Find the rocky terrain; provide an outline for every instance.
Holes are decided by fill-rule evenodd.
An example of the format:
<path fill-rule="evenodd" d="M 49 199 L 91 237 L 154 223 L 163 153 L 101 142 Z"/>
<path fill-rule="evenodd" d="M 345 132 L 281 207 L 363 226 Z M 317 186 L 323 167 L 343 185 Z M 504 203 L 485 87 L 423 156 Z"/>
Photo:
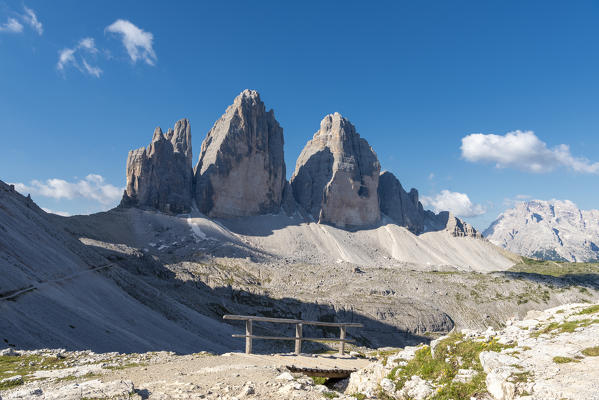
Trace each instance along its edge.
<path fill-rule="evenodd" d="M 555 200 L 549 201 L 534 200 L 518 203 L 515 207 L 504 212 L 485 230 L 484 235 L 492 242 L 512 252 L 525 256 L 542 259 L 585 262 L 591 262 L 599 260 L 599 210 L 580 210 L 573 202 Z"/>
<path fill-rule="evenodd" d="M 505 400 L 584 400 L 599 398 L 599 382 L 597 375 L 599 364 L 599 304 L 566 304 L 544 311 L 530 311 L 523 320 L 509 319 L 498 329 L 473 330 L 469 329 L 456 330 L 429 343 L 400 349 L 386 348 L 375 350 L 356 348 L 349 355 L 325 354 L 305 354 L 298 356 L 291 354 L 251 355 L 228 353 L 219 356 L 205 352 L 181 356 L 166 351 L 139 354 L 97 353 L 86 351 L 43 350 L 27 351 L 9 349 L 0 353 L 0 397 L 6 400 L 29 399 L 77 399 L 86 398 L 109 399 L 316 399 L 335 398 L 349 400 L 371 399 L 436 400 L 448 399 Z M 301 374 L 287 372 L 288 365 L 307 367 L 357 369 L 348 379 L 340 380 L 307 377 Z"/>
<path fill-rule="evenodd" d="M 405 348 L 399 352 L 387 351 L 384 357 L 351 376 L 345 393 L 359 393 L 368 398 L 388 398 L 422 400 L 427 399 L 486 399 L 501 400 L 524 399 L 528 400 L 599 399 L 599 382 L 596 377 L 599 364 L 599 305 L 581 304 L 570 304 L 542 311 L 530 311 L 524 320 L 508 319 L 504 328 L 497 330 L 492 328 L 482 331 L 465 329 L 437 339 L 426 345 Z"/>
<path fill-rule="evenodd" d="M 230 336 L 243 330 L 242 324 L 222 321 L 226 313 L 325 321 L 361 322 L 365 328 L 347 332 L 363 354 L 373 348 L 413 346 L 462 329 L 502 329 L 507 319 L 530 311 L 570 303 L 599 302 L 599 267 L 594 264 L 543 262 L 518 256 L 489 242 L 465 222 L 447 212 L 434 213 L 423 209 L 416 188 L 407 192 L 395 176 L 381 170 L 376 154 L 348 120 L 336 113 L 326 116 L 299 158 L 291 181 L 285 179 L 282 129 L 255 91 L 242 92 L 207 134 L 195 171 L 192 167 L 190 122 L 183 119 L 165 133 L 158 127 L 149 146 L 130 152 L 127 164 L 127 186 L 120 206 L 107 212 L 69 217 L 48 214 L 8 184 L 0 183 L 0 349 L 19 349 L 22 359 L 4 358 L 3 388 L 23 386 L 2 394 L 3 398 L 56 397 L 121 397 L 187 398 L 203 392 L 207 398 L 256 394 L 312 398 L 339 394 L 303 379 L 274 379 L 282 373 L 281 363 L 258 359 L 264 354 L 290 351 L 291 342 L 255 341 L 256 359 L 235 358 L 235 363 L 252 366 L 234 382 L 224 381 L 219 389 L 212 378 L 200 386 L 191 371 L 228 370 L 231 363 L 219 357 L 194 357 L 199 352 L 223 353 L 242 349 L 243 341 Z M 257 324 L 253 333 L 271 336 L 293 336 L 293 325 Z M 44 370 L 63 370 L 52 380 L 40 382 L 29 368 L 38 365 Z M 306 326 L 305 336 L 336 337 L 339 331 Z M 61 373 L 80 364 L 101 364 L 75 376 Z M 305 352 L 325 352 L 332 349 L 327 344 L 311 342 L 305 344 Z M 147 377 L 169 376 L 166 382 L 152 385 Z M 263 375 L 252 372 L 253 365 L 266 366 Z M 116 376 L 115 368 L 134 374 Z"/>

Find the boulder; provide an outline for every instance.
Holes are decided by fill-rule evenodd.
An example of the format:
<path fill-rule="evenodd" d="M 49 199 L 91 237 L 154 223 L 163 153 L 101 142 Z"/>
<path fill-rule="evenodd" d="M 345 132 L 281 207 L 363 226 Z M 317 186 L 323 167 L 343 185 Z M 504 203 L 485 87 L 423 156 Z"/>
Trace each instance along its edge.
<path fill-rule="evenodd" d="M 222 117 L 215 123 L 202 144 L 200 157 L 194 171 L 195 186 L 194 195 L 200 211 L 210 217 L 232 217 L 256 215 L 280 211 L 286 180 L 286 173 L 283 149 L 283 130 L 275 118 L 273 110 L 267 111 L 257 91 L 244 90 L 226 110 Z"/>
<path fill-rule="evenodd" d="M 297 161 L 295 171 L 291 179 L 291 184 L 296 201 L 318 222 L 331 224 L 340 227 L 362 227 L 377 223 L 380 218 L 380 213 L 377 188 L 379 181 L 380 164 L 375 153 L 366 140 L 362 139 L 350 122 L 337 113 L 326 116 L 321 122 L 319 130 L 304 148 Z"/>
<path fill-rule="evenodd" d="M 169 213 L 182 213 L 189 212 L 191 208 L 193 175 L 192 174 L 192 150 L 190 126 L 187 119 L 182 119 L 176 123 L 174 129 L 170 129 L 164 135 L 160 127 L 156 127 L 151 143 L 148 147 L 130 151 L 127 162 L 127 186 L 120 206 L 134 206 L 144 208 L 150 208 Z"/>

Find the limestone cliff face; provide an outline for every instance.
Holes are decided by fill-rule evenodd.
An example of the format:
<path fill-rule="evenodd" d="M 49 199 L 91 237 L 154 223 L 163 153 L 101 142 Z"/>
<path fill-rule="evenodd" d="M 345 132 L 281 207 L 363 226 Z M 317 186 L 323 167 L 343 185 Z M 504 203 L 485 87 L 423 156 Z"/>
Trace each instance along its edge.
<path fill-rule="evenodd" d="M 456 237 L 471 237 L 480 238 L 483 236 L 470 225 L 447 211 L 442 211 L 437 214 L 428 210 L 424 210 L 422 205 L 419 201 L 417 189 L 412 188 L 409 193 L 404 190 L 400 182 L 391 172 L 385 171 L 380 176 L 378 189 L 381 212 L 390 218 L 397 224 L 405 227 L 416 234 L 433 231 L 446 230 Z"/>
<path fill-rule="evenodd" d="M 319 130 L 307 144 L 298 158 L 295 171 L 290 181 L 296 201 L 318 222 L 327 223 L 341 227 L 358 227 L 376 224 L 380 218 L 378 195 L 377 191 L 379 180 L 380 165 L 375 153 L 366 140 L 361 138 L 352 124 L 338 113 L 326 115 L 322 121 Z"/>
<path fill-rule="evenodd" d="M 286 181 L 285 177 L 286 173 L 283 150 L 283 131 L 276 119 L 272 110 L 267 111 L 257 92 L 252 90 L 245 90 L 238 96 L 212 128 L 203 142 L 198 163 L 195 168 L 195 199 L 201 211 L 211 217 L 232 217 L 256 215 L 280 211 Z"/>
<path fill-rule="evenodd" d="M 135 206 L 145 208 L 151 208 L 170 213 L 182 213 L 189 212 L 191 208 L 192 198 L 191 194 L 193 178 L 192 171 L 192 151 L 190 126 L 187 119 L 182 119 L 176 123 L 174 129 L 169 129 L 165 135 L 159 127 L 155 129 L 152 141 L 148 147 L 130 151 L 127 162 L 127 186 L 121 202 L 121 206 Z"/>
<path fill-rule="evenodd" d="M 385 171 L 380 174 L 378 192 L 381 212 L 395 221 L 398 225 L 403 226 L 415 233 L 421 233 L 424 228 L 424 211 L 418 197 L 418 191 L 413 187 L 409 193 L 405 191 L 397 178 L 391 172 Z"/>

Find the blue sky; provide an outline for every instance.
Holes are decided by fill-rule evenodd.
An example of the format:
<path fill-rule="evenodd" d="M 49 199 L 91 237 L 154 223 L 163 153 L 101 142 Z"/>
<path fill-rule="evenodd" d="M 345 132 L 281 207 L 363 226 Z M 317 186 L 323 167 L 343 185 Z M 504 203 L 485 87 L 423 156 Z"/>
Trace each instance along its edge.
<path fill-rule="evenodd" d="M 191 120 L 195 165 L 203 137 L 239 92 L 246 88 L 257 89 L 284 129 L 287 170 L 291 176 L 299 152 L 316 131 L 323 116 L 336 110 L 352 121 L 377 152 L 383 168 L 394 172 L 406 188 L 417 187 L 429 208 L 453 208 L 478 228 L 484 228 L 513 201 L 529 198 L 573 200 L 581 209 L 599 208 L 599 139 L 599 3 L 591 1 L 561 2 L 479 2 L 322 2 L 194 2 L 0 1 L 0 115 L 3 148 L 0 160 L 0 180 L 21 184 L 43 208 L 74 214 L 104 210 L 117 203 L 125 180 L 125 164 L 128 150 L 148 145 L 156 125 L 166 129 L 185 116 Z"/>

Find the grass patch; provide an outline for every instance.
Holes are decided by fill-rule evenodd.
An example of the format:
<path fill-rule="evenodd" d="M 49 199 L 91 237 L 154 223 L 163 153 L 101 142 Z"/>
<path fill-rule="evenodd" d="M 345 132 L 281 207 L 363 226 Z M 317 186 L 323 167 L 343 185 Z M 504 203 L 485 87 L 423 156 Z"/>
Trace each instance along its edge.
<path fill-rule="evenodd" d="M 483 342 L 471 340 L 465 340 L 462 334 L 453 334 L 436 345 L 434 358 L 428 345 L 416 350 L 415 357 L 404 366 L 397 366 L 389 373 L 388 378 L 395 381 L 397 391 L 403 388 L 408 379 L 415 375 L 427 380 L 435 382 L 439 388 L 431 398 L 433 400 L 466 399 L 482 396 L 487 393 L 485 382 L 486 377 L 479 360 L 480 353 L 484 351 L 500 351 L 506 348 L 514 347 L 515 345 L 508 346 L 500 344 L 494 339 L 489 342 Z M 469 383 L 453 382 L 459 368 L 466 369 L 472 369 L 477 372 Z"/>
<path fill-rule="evenodd" d="M 536 260 L 523 257 L 523 261 L 511 267 L 508 271 L 545 275 L 559 278 L 566 276 L 593 274 L 599 275 L 599 264 L 595 263 L 586 263 Z"/>
<path fill-rule="evenodd" d="M 315 385 L 325 385 L 328 380 L 328 378 L 326 377 L 313 377 L 310 379 L 312 379 Z"/>
<path fill-rule="evenodd" d="M 560 364 L 567 363 L 575 362 L 579 362 L 580 361 L 575 359 L 575 358 L 559 356 L 555 356 L 554 358 L 553 356 L 553 362 L 556 363 Z"/>
<path fill-rule="evenodd" d="M 554 335 L 567 332 L 571 333 L 575 331 L 578 327 L 585 327 L 595 323 L 599 323 L 599 319 L 585 319 L 583 320 L 566 321 L 561 323 L 553 322 L 549 324 L 542 329 L 531 333 L 531 337 L 537 337 L 543 334 L 548 334 L 550 333 Z"/>
<path fill-rule="evenodd" d="M 46 356 L 39 355 L 7 356 L 0 356 L 0 380 L 14 376 L 21 375 L 24 381 L 28 381 L 28 376 L 34 372 L 41 369 L 57 369 L 66 368 L 69 361 L 68 358 L 61 359 L 54 356 Z"/>
<path fill-rule="evenodd" d="M 366 395 L 362 393 L 354 393 L 349 396 L 355 397 L 358 400 L 364 400 L 366 399 Z"/>
<path fill-rule="evenodd" d="M 599 356 L 599 346 L 595 346 L 595 347 L 584 348 L 586 349 L 582 350 L 582 354 L 586 356 Z"/>
<path fill-rule="evenodd" d="M 587 315 L 597 313 L 599 312 L 599 305 L 595 305 L 588 307 L 578 312 L 577 315 Z"/>
<path fill-rule="evenodd" d="M 330 399 L 337 398 L 338 396 L 338 394 L 334 392 L 325 392 L 321 394 L 326 398 Z"/>
<path fill-rule="evenodd" d="M 0 390 L 6 390 L 23 384 L 24 382 L 22 377 L 18 378 L 20 379 L 14 379 L 9 381 L 1 382 L 0 383 Z"/>
<path fill-rule="evenodd" d="M 524 383 L 528 382 L 531 376 L 531 373 L 528 371 L 524 371 L 526 372 L 515 373 L 511 375 L 512 381 L 516 383 L 524 382 L 522 383 Z"/>

